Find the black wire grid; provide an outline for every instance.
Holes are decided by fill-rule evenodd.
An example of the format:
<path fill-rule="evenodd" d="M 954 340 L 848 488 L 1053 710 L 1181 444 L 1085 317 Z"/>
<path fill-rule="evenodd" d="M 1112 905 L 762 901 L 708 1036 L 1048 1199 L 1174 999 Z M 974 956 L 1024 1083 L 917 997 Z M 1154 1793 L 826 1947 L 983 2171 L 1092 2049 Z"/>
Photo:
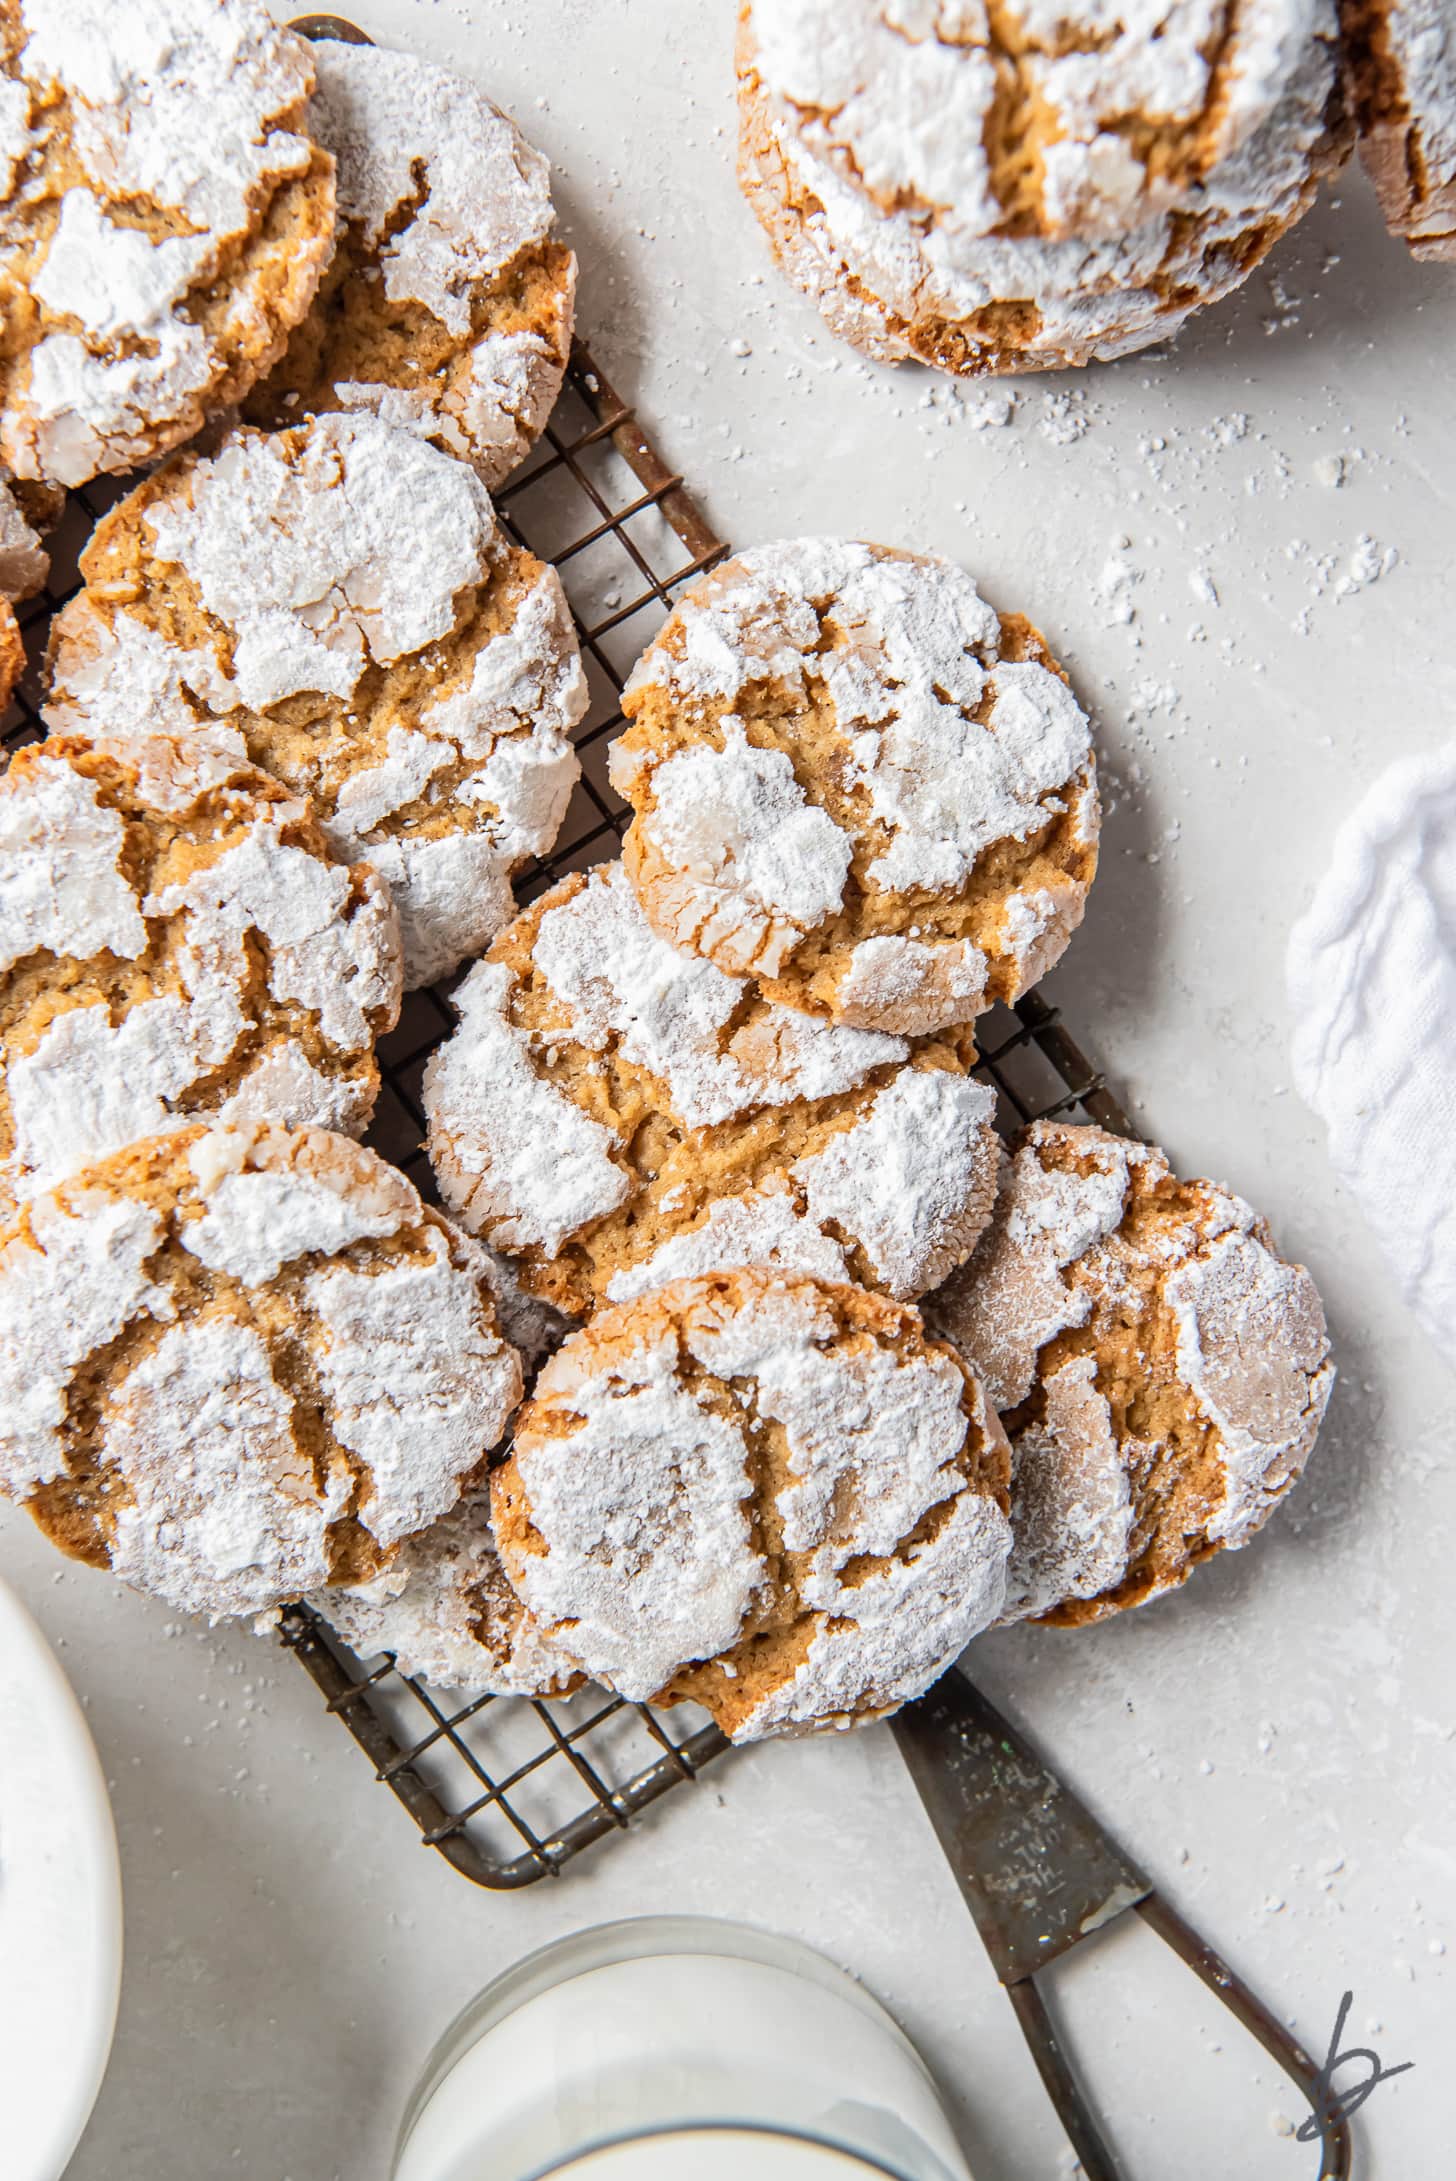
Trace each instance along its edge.
<path fill-rule="evenodd" d="M 476 1885 L 514 1889 L 558 1871 L 586 1846 L 614 1832 L 731 1746 L 692 1706 L 656 1711 L 589 1689 L 561 1701 L 460 1694 L 450 1699 L 398 1670 L 389 1654 L 361 1662 L 313 1610 L 300 1604 L 284 1613 L 281 1635 L 386 1783 L 414 1818 L 423 1839 Z M 575 739 L 583 770 L 555 852 L 518 882 L 517 895 L 528 901 L 564 875 L 616 855 L 631 813 L 607 783 L 605 752 L 623 722 L 619 699 L 627 672 L 689 583 L 727 554 L 677 475 L 661 461 L 633 415 L 578 343 L 555 415 L 529 461 L 494 495 L 500 519 L 512 536 L 559 570 L 574 612 L 592 694 L 592 706 Z M 998 1120 L 1008 1133 L 1028 1120 L 1075 1111 L 1117 1133 L 1137 1132 L 1051 1007 L 1034 994 L 982 1018 L 979 1075 L 998 1090 Z M 407 995 L 400 1023 L 378 1048 L 383 1086 L 369 1142 L 410 1176 L 427 1200 L 436 1196 L 425 1150 L 419 1082 L 431 1051 L 455 1027 L 449 982 Z M 50 614 L 77 589 L 75 560 L 95 520 L 124 488 L 104 480 L 73 494 L 51 544 L 53 573 L 45 593 L 19 610 L 32 662 L 3 726 L 7 750 L 42 735 L 40 665 Z"/>

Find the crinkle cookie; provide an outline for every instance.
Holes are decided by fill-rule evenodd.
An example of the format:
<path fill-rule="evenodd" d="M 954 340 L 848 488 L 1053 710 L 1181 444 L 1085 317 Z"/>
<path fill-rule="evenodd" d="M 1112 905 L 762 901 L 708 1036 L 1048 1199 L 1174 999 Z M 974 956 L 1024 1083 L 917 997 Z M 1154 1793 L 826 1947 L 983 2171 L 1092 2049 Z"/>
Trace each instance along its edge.
<path fill-rule="evenodd" d="M 969 1262 L 927 1304 L 927 1319 L 982 1379 L 1011 1439 L 1013 1544 L 1005 1617 L 1038 1616 L 1066 1626 L 1096 1620 L 1175 1586 L 1213 1552 L 1246 1544 L 1299 1475 L 1314 1442 L 1334 1379 L 1321 1303 L 1307 1270 L 1279 1259 L 1267 1228 L 1242 1201 L 1207 1181 L 1179 1181 L 1159 1151 L 1087 1127 L 1041 1122 L 1025 1131 L 1003 1177 L 994 1218 Z"/>
<path fill-rule="evenodd" d="M 214 457 L 180 456 L 105 516 L 81 559 L 87 588 L 58 615 L 52 631 L 52 726 L 115 733 L 225 722 L 250 759 L 311 800 L 335 853 L 368 860 L 390 885 L 401 917 L 407 985 L 433 981 L 481 948 L 514 913 L 511 874 L 552 844 L 580 767 L 568 736 L 589 700 L 569 611 L 556 572 L 507 540 L 473 468 L 371 415 L 329 414 L 296 431 L 235 433 Z"/>
<path fill-rule="evenodd" d="M 1336 0 L 1253 0 L 1234 11 L 1199 0 L 1135 0 L 1113 12 L 1091 1 L 1056 11 L 1039 0 L 1014 0 L 988 11 L 982 0 L 743 0 L 739 43 L 740 181 L 783 267 L 840 336 L 884 361 L 912 358 L 961 374 L 1055 368 L 1124 354 L 1172 334 L 1194 309 L 1235 287 L 1312 201 L 1317 181 L 1347 147 L 1336 81 Z"/>
<path fill-rule="evenodd" d="M 460 1026 L 431 1059 L 423 1082 L 431 1161 L 445 1201 L 466 1225 L 513 1259 L 526 1286 L 569 1313 L 717 1266 L 771 1263 L 917 1296 L 967 1255 L 991 1210 L 997 1155 L 992 1091 L 966 1076 L 975 1054 L 966 1032 L 918 1042 L 834 1025 L 763 999 L 744 981 L 673 949 L 651 932 L 620 863 L 569 878 L 519 917 L 454 994 Z"/>
<path fill-rule="evenodd" d="M 1008 1544 L 1006 1440 L 980 1389 L 943 1345 L 927 1341 L 917 1313 L 851 1287 L 753 1269 L 687 1280 L 600 1314 L 548 1363 L 490 1488 L 498 1546 L 508 1574 L 535 1621 L 604 1684 L 637 1701 L 698 1701 L 736 1741 L 857 1724 L 889 1712 L 922 1692 L 1001 1611 Z"/>
<path fill-rule="evenodd" d="M 611 781 L 637 810 L 622 853 L 649 919 L 662 936 L 733 974 L 752 975 L 771 997 L 856 1027 L 915 1034 L 971 1019 L 995 1001 L 1012 1002 L 1057 960 L 1079 921 L 1096 866 L 1099 814 L 1090 726 L 1038 632 L 1020 616 L 999 616 L 953 563 L 850 540 L 808 539 L 762 547 L 714 571 L 687 595 L 637 666 L 622 700 L 631 724 L 611 749 Z"/>
<path fill-rule="evenodd" d="M 0 458 L 16 476 L 72 484 L 154 459 L 198 431 L 208 414 L 240 398 L 274 362 L 309 305 L 333 246 L 334 163 L 303 131 L 314 70 L 307 45 L 275 24 L 261 0 L 0 0 Z"/>
<path fill-rule="evenodd" d="M 566 1695 L 583 1679 L 577 1664 L 538 1630 L 507 1580 L 495 1546 L 487 1492 L 483 1487 L 422 1533 L 406 1539 L 386 1570 L 369 1583 L 319 1592 L 309 1601 L 362 1660 L 390 1651 L 401 1672 L 446 1688 L 477 1693 L 539 1697 Z"/>
<path fill-rule="evenodd" d="M 295 332 L 286 355 L 246 407 L 250 422 L 275 425 L 326 409 L 365 409 L 412 428 L 475 464 L 489 486 L 501 481 L 529 451 L 555 404 L 570 351 L 576 272 L 574 255 L 556 239 L 547 161 L 525 143 L 512 121 L 471 82 L 403 52 L 326 40 L 316 48 L 317 85 L 308 127 L 337 161 L 339 239 L 334 258 L 307 319 Z"/>
<path fill-rule="evenodd" d="M 1391 231 L 1406 240 L 1416 258 L 1456 261 L 1456 19 L 1449 0 L 1341 0 L 1349 92 L 1359 133 L 1361 154 Z"/>
<path fill-rule="evenodd" d="M 328 1584 L 373 1578 L 401 1541 L 451 1508 L 500 1438 L 522 1390 L 518 1357 L 499 1334 L 480 1249 L 423 1204 L 404 1177 L 364 1148 L 328 1131 L 213 1126 L 142 1141 L 31 1201 L 0 1234 L 0 1491 L 23 1504 L 60 1548 L 186 1610 L 221 1616 L 259 1613 Z"/>
<path fill-rule="evenodd" d="M 336 864 L 305 803 L 227 749 L 229 738 L 199 734 L 107 744 L 60 736 L 19 750 L 0 779 L 0 1209 L 126 1143 L 207 1117 L 314 1124 L 362 1135 L 379 1089 L 373 1040 L 398 1020 L 401 970 L 397 919 L 386 889 L 369 867 Z"/>

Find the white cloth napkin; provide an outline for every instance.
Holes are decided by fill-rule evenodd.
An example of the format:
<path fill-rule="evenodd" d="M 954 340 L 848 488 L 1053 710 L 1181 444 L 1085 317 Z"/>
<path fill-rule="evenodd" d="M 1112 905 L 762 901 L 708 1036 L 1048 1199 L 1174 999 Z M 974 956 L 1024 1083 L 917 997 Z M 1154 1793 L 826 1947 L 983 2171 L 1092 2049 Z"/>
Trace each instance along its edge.
<path fill-rule="evenodd" d="M 1394 764 L 1380 776 L 1336 836 L 1332 863 L 1291 937 L 1286 972 L 1294 1020 L 1293 1067 L 1298 1093 L 1327 1124 L 1331 1160 L 1375 1235 L 1410 1307 L 1452 1365 L 1456 1365 L 1456 742 L 1432 754 Z"/>

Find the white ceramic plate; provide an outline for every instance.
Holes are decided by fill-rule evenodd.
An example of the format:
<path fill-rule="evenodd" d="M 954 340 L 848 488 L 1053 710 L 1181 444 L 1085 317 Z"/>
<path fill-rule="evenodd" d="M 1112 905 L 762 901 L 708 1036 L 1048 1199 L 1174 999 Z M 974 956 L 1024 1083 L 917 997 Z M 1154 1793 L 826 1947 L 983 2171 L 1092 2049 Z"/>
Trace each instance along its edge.
<path fill-rule="evenodd" d="M 5 2181 L 59 2181 L 90 2115 L 109 2056 L 119 1994 L 122 1942 L 121 1888 L 115 1836 L 104 1779 L 80 1706 L 40 1632 L 12 1591 L 0 1580 L 0 2125 Z"/>

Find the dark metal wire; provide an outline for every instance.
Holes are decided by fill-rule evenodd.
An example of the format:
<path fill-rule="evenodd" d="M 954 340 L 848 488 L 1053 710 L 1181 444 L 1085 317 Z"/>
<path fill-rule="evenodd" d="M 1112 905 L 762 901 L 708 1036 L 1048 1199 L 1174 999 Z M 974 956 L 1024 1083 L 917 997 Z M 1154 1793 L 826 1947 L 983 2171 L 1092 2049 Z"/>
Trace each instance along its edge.
<path fill-rule="evenodd" d="M 688 1707 L 660 1713 L 591 1691 L 560 1701 L 473 1696 L 452 1709 L 387 1658 L 361 1663 L 317 1614 L 299 1604 L 284 1614 L 280 1635 L 431 1846 L 476 1885 L 514 1889 L 556 1872 L 584 1847 L 624 1827 L 669 1789 L 688 1781 L 729 1746 L 719 1731 Z M 584 771 L 554 853 L 525 873 L 516 890 L 527 901 L 564 875 L 614 855 L 631 814 L 607 782 L 602 757 L 623 722 L 619 699 L 629 667 L 689 583 L 727 554 L 676 472 L 668 468 L 583 346 L 577 344 L 558 408 L 531 459 L 496 495 L 497 514 L 510 535 L 559 568 L 575 616 L 595 701 L 575 737 Z M 1052 1008 L 1033 994 L 982 1019 L 980 1075 L 997 1089 L 999 1119 L 1009 1131 L 1030 1119 L 1077 1109 L 1118 1134 L 1136 1131 Z M 369 1141 L 433 1199 L 418 1089 L 424 1062 L 455 1022 L 447 984 L 408 995 L 399 1026 L 380 1046 L 381 1094 Z M 42 735 L 40 666 L 51 613 L 78 588 L 75 559 L 92 525 L 126 485 L 103 482 L 74 495 L 52 546 L 53 572 L 45 593 L 21 612 L 33 664 L 2 726 L 7 749 Z"/>

